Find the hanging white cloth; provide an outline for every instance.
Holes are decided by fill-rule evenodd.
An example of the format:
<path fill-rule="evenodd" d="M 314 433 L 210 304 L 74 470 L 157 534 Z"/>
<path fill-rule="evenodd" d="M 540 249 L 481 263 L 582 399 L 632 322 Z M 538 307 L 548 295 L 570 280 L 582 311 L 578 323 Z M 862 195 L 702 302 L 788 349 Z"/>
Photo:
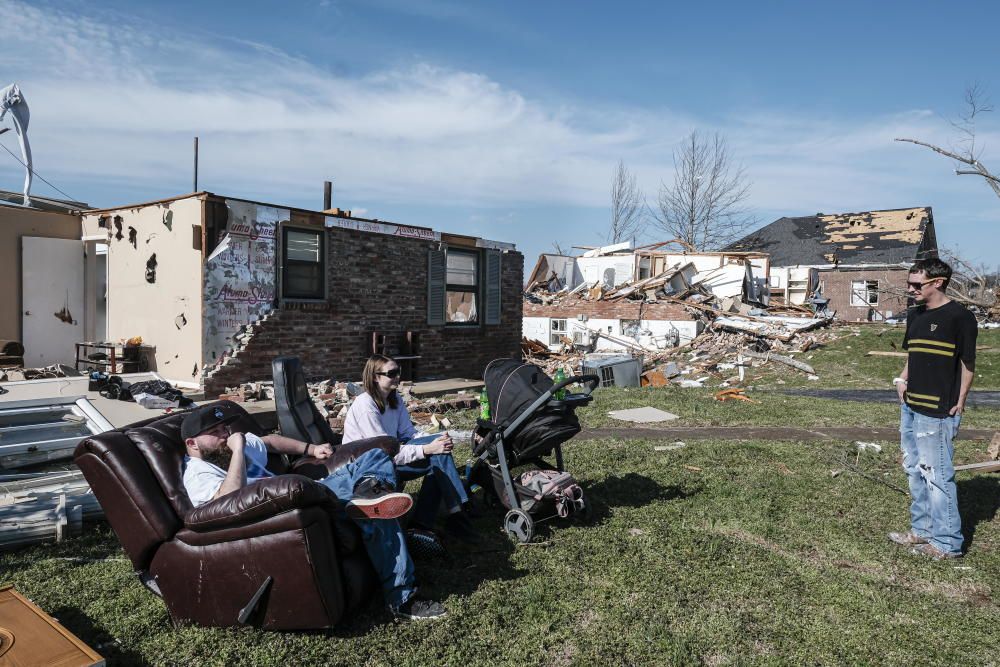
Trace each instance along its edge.
<path fill-rule="evenodd" d="M 18 136 L 23 162 L 26 167 L 26 172 L 23 193 L 25 206 L 31 206 L 30 194 L 33 172 L 30 144 L 26 135 L 30 117 L 30 113 L 28 105 L 18 86 L 14 83 L 0 90 L 0 122 L 5 116 L 10 111 L 15 130 Z"/>

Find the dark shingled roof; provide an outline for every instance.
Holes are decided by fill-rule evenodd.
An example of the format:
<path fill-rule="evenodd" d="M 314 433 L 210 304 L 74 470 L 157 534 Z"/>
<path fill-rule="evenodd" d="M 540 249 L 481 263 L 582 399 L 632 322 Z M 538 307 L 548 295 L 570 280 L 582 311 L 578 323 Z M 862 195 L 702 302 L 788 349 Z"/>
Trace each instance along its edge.
<path fill-rule="evenodd" d="M 937 256 L 937 247 L 931 207 L 836 214 L 820 214 L 802 217 L 783 217 L 724 248 L 729 251 L 762 251 L 770 254 L 772 266 L 847 264 L 882 264 L 911 262 L 919 258 Z"/>

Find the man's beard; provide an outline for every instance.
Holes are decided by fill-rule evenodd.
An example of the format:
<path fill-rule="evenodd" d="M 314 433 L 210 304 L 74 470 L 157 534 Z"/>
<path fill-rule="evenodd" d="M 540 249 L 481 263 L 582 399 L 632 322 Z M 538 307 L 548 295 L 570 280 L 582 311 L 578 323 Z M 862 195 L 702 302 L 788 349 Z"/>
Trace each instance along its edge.
<path fill-rule="evenodd" d="M 222 445 L 216 451 L 209 453 L 203 453 L 203 459 L 207 462 L 215 465 L 227 471 L 232 458 L 232 452 L 226 445 Z"/>

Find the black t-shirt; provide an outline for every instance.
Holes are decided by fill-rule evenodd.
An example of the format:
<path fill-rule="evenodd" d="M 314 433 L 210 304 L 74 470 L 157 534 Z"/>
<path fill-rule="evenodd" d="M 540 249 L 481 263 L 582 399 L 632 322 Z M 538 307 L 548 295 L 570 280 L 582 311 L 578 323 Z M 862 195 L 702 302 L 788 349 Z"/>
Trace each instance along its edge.
<path fill-rule="evenodd" d="M 978 328 L 974 314 L 954 300 L 931 310 L 922 305 L 908 310 L 906 331 L 903 346 L 908 352 L 908 382 L 904 400 L 915 411 L 929 416 L 944 417 L 958 402 L 961 385 L 961 360 L 970 371 L 974 369 Z"/>

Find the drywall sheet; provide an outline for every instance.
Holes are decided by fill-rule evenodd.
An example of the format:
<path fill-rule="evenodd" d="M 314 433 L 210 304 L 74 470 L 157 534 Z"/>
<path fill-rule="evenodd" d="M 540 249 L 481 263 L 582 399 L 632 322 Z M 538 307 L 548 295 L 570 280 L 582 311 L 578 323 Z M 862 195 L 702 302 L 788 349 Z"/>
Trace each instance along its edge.
<path fill-rule="evenodd" d="M 289 210 L 237 200 L 227 200 L 228 216 L 227 225 L 212 254 L 206 259 L 204 289 L 203 366 L 209 370 L 233 352 L 236 343 L 233 336 L 271 311 L 275 300 L 276 280 L 276 235 L 280 223 L 289 221 Z"/>
<path fill-rule="evenodd" d="M 84 250 L 82 241 L 50 238 L 23 236 L 21 240 L 22 248 L 22 264 L 23 344 L 25 348 L 24 361 L 26 367 L 39 367 L 60 363 L 72 365 L 75 357 L 75 343 L 83 340 L 84 290 Z"/>

